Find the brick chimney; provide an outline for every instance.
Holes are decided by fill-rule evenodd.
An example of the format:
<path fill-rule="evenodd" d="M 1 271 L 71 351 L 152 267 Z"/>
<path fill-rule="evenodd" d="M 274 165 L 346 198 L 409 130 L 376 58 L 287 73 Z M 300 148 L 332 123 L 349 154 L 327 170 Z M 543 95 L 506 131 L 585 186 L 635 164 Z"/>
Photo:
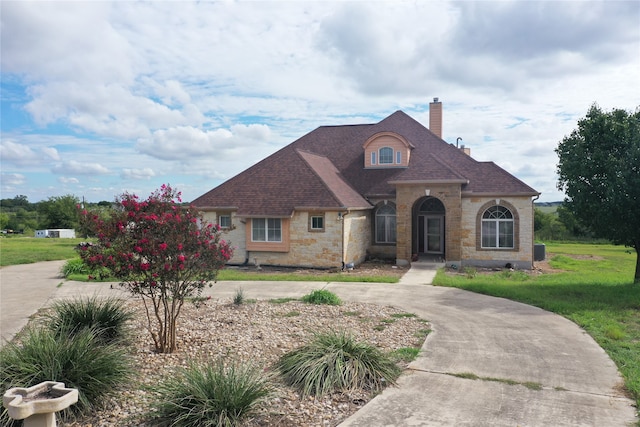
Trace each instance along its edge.
<path fill-rule="evenodd" d="M 432 132 L 440 138 L 442 138 L 442 104 L 436 96 L 429 105 L 429 128 L 431 132 Z"/>

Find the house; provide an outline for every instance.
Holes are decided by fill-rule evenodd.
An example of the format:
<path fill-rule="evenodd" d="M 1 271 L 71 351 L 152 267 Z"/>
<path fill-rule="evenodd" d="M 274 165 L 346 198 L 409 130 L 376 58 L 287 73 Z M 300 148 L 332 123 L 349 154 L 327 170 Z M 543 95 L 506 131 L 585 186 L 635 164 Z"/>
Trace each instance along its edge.
<path fill-rule="evenodd" d="M 475 161 L 467 148 L 453 146 L 442 139 L 442 104 L 436 97 L 430 105 L 430 130 L 400 110 L 376 124 L 323 126 L 316 129 L 194 200 L 193 204 L 203 212 L 206 219 L 221 226 L 235 250 L 231 263 L 332 268 L 351 263 L 358 264 L 369 258 L 391 258 L 400 266 L 419 258 L 445 260 L 448 265 L 462 266 L 531 268 L 533 261 L 533 201 L 540 193 L 493 163 Z"/>
<path fill-rule="evenodd" d="M 35 230 L 35 238 L 76 238 L 75 229 L 44 229 L 42 230 Z"/>

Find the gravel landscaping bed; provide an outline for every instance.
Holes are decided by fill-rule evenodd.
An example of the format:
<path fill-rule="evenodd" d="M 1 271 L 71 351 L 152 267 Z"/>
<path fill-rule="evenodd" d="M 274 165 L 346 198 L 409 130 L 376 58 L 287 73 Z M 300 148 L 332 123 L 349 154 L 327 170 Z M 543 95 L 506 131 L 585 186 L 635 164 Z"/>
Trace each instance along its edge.
<path fill-rule="evenodd" d="M 304 344 L 317 332 L 324 332 L 330 329 L 348 331 L 358 340 L 365 341 L 385 351 L 406 347 L 420 347 L 429 329 L 428 323 L 398 309 L 367 304 L 351 303 L 335 306 L 306 304 L 299 301 L 249 301 L 237 306 L 229 301 L 207 300 L 197 307 L 186 302 L 179 320 L 178 333 L 179 350 L 172 354 L 153 353 L 151 337 L 146 329 L 146 319 L 140 300 L 129 303 L 136 312 L 136 320 L 132 323 L 131 345 L 137 374 L 134 382 L 106 404 L 104 409 L 68 425 L 74 427 L 123 426 L 152 426 L 143 421 L 142 415 L 148 410 L 148 405 L 153 396 L 154 385 L 171 374 L 176 367 L 186 366 L 189 360 L 214 361 L 221 358 L 255 364 L 270 375 L 272 365 L 286 352 Z M 276 393 L 257 417 L 246 422 L 245 427 L 270 426 L 336 426 L 374 397 L 366 389 L 345 393 L 338 393 L 318 399 L 312 397 L 302 400 L 297 392 L 275 380 Z"/>

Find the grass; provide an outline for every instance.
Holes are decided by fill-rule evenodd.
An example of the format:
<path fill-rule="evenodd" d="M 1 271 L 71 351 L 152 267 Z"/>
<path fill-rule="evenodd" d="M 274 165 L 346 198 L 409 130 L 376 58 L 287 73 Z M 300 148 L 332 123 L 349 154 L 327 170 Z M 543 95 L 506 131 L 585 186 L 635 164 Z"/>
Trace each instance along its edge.
<path fill-rule="evenodd" d="M 614 361 L 624 378 L 627 389 L 640 406 L 640 285 L 633 283 L 636 254 L 621 246 L 598 244 L 570 244 L 553 243 L 545 245 L 550 266 L 559 271 L 551 274 L 529 275 L 522 272 L 479 274 L 471 279 L 461 275 L 450 275 L 440 270 L 434 280 L 434 285 L 456 287 L 484 294 L 502 297 L 540 307 L 568 318 L 586 330 Z"/>
<path fill-rule="evenodd" d="M 481 377 L 473 373 L 467 372 L 461 373 L 451 373 L 447 374 L 455 377 L 460 378 L 472 380 L 480 380 L 484 381 L 497 382 L 509 385 L 521 385 L 531 390 L 539 391 L 543 389 L 543 387 L 541 383 L 526 381 L 528 382 L 520 382 L 515 380 L 509 379 L 490 377 Z"/>
<path fill-rule="evenodd" d="M 314 337 L 309 343 L 282 356 L 275 366 L 276 370 L 282 377 L 286 383 L 300 392 L 303 397 L 312 396 L 323 396 L 329 393 L 356 389 L 360 388 L 376 392 L 381 390 L 387 385 L 394 384 L 401 372 L 401 368 L 397 365 L 392 357 L 382 352 L 374 346 L 364 342 L 359 342 L 345 332 L 330 331 L 325 333 L 316 333 Z"/>
<path fill-rule="evenodd" d="M 246 271 L 230 268 L 226 268 L 219 271 L 217 281 L 294 281 L 339 282 L 366 282 L 389 283 L 397 283 L 400 279 L 394 276 L 376 275 L 374 276 L 360 275 L 356 270 L 349 273 L 331 273 L 301 274 L 294 272 L 273 273 Z"/>
<path fill-rule="evenodd" d="M 33 263 L 44 261 L 63 260 L 75 258 L 77 254 L 74 249 L 77 244 L 86 240 L 80 239 L 52 238 L 16 237 L 10 238 L 0 238 L 0 266 L 4 266 Z"/>
<path fill-rule="evenodd" d="M 79 389 L 79 399 L 77 404 L 73 405 L 65 412 L 67 416 L 72 413 L 87 412 L 103 403 L 106 397 L 112 394 L 131 377 L 132 372 L 130 360 L 124 347 L 113 343 L 107 344 L 97 338 L 94 330 L 84 329 L 75 334 L 59 336 L 46 327 L 26 329 L 19 340 L 14 340 L 4 345 L 0 351 L 0 382 L 4 389 L 11 387 L 29 387 L 44 381 L 57 381 L 65 383 L 66 387 Z M 0 420 L 5 426 L 6 412 Z"/>
<path fill-rule="evenodd" d="M 125 303 L 122 299 L 110 298 L 99 298 L 95 296 L 82 299 L 56 301 L 53 305 L 53 313 L 48 316 L 48 327 L 56 336 L 73 335 L 84 329 L 93 329 L 98 340 L 107 343 L 115 342 L 124 338 L 126 334 L 125 329 L 126 322 L 133 318 L 133 312 L 125 308 Z"/>
<path fill-rule="evenodd" d="M 322 289 L 320 290 L 313 290 L 311 293 L 304 296 L 301 299 L 303 302 L 313 304 L 336 305 L 341 305 L 342 303 L 341 299 L 335 294 L 327 290 Z"/>
<path fill-rule="evenodd" d="M 234 364 L 225 365 L 221 359 L 216 363 L 200 364 L 190 363 L 187 367 L 179 369 L 176 375 L 171 375 L 154 388 L 157 394 L 150 417 L 155 425 L 162 425 L 188 427 L 221 427 L 234 426 L 244 419 L 251 417 L 273 392 L 268 377 L 263 376 L 259 370 L 249 365 L 242 366 Z"/>
<path fill-rule="evenodd" d="M 242 305 L 245 301 L 245 297 L 244 292 L 242 288 L 238 288 L 235 292 L 233 300 L 233 304 L 239 306 L 237 305 Z"/>
<path fill-rule="evenodd" d="M 391 355 L 395 360 L 407 363 L 409 363 L 416 359 L 420 351 L 420 348 L 412 347 L 402 347 L 392 351 Z"/>

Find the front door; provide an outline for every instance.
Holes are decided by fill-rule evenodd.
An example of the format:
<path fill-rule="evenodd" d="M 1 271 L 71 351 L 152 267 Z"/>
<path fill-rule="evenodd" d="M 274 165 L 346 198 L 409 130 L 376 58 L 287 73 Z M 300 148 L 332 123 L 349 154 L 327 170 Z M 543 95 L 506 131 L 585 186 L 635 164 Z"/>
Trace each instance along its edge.
<path fill-rule="evenodd" d="M 438 254 L 442 254 L 444 251 L 444 217 L 439 215 L 428 215 L 424 216 L 425 248 L 425 253 Z"/>

